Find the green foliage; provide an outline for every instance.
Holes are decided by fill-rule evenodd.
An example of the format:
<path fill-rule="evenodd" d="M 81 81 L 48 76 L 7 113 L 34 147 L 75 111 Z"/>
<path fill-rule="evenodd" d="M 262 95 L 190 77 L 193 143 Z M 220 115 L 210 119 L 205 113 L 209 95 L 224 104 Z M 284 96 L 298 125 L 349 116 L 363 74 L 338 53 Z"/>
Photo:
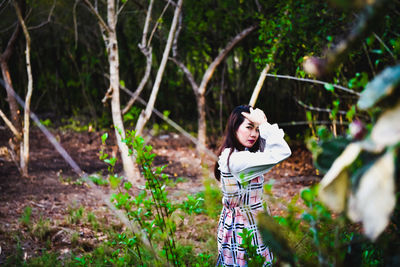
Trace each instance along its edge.
<path fill-rule="evenodd" d="M 190 214 L 194 213 L 198 214 L 206 212 L 205 211 L 205 207 L 204 198 L 200 195 L 204 195 L 203 194 L 199 193 L 195 195 L 187 195 L 187 200 L 183 201 L 180 206 L 181 209 L 185 212 L 190 215 Z"/>
<path fill-rule="evenodd" d="M 141 109 L 135 106 L 132 106 L 128 111 L 128 112 L 123 115 L 123 121 L 128 125 L 131 127 L 135 125 L 139 117 L 141 110 Z"/>
<path fill-rule="evenodd" d="M 293 266 L 346 266 L 350 264 L 357 266 L 372 266 L 381 265 L 383 261 L 382 254 L 382 248 L 364 239 L 360 233 L 358 227 L 349 223 L 347 219 L 342 215 L 338 214 L 332 215 L 328 208 L 321 202 L 317 199 L 318 187 L 315 186 L 310 188 L 302 190 L 300 194 L 294 197 L 291 202 L 287 205 L 287 209 L 284 215 L 271 217 L 267 214 L 260 214 L 258 219 L 260 231 L 265 242 L 268 243 L 274 254 L 276 259 L 274 261 L 278 264 L 290 263 Z M 298 197 L 301 197 L 302 203 L 298 204 Z"/>
<path fill-rule="evenodd" d="M 203 181 L 203 182 L 205 189 L 203 199 L 204 197 L 205 207 L 207 215 L 213 218 L 217 218 L 220 214 L 222 208 L 222 204 L 221 201 L 222 195 L 221 191 L 218 187 L 214 185 L 215 179 L 207 178 L 207 176 L 206 175 Z"/>
<path fill-rule="evenodd" d="M 67 219 L 68 223 L 72 224 L 76 224 L 80 222 L 82 220 L 84 213 L 84 209 L 81 205 L 79 208 L 70 207 L 68 210 L 68 215 Z"/>
<path fill-rule="evenodd" d="M 245 258 L 248 265 L 253 267 L 262 266 L 265 261 L 265 258 L 257 253 L 257 246 L 254 245 L 252 241 L 254 236 L 253 230 L 249 230 L 245 228 L 244 228 L 242 233 L 239 233 L 239 235 L 242 239 L 242 243 L 239 245 L 246 250 Z"/>
<path fill-rule="evenodd" d="M 30 206 L 26 206 L 24 209 L 23 213 L 19 221 L 20 221 L 22 225 L 29 228 L 30 227 L 32 222 L 31 223 L 32 208 Z"/>
<path fill-rule="evenodd" d="M 119 266 L 124 265 L 138 264 L 146 266 L 159 266 L 167 262 L 175 266 L 187 265 L 194 266 L 210 266 L 210 255 L 202 254 L 198 256 L 188 257 L 193 252 L 191 246 L 180 245 L 176 238 L 176 211 L 180 209 L 189 214 L 198 214 L 205 211 L 203 194 L 198 194 L 194 196 L 188 195 L 188 199 L 180 203 L 170 203 L 166 189 L 167 185 L 171 183 L 167 175 L 163 174 L 165 166 L 153 167 L 153 161 L 156 155 L 152 153 L 152 147 L 145 144 L 143 138 L 135 135 L 134 131 L 128 132 L 123 142 L 127 144 L 130 152 L 134 155 L 146 182 L 145 187 L 133 196 L 132 185 L 122 177 L 117 176 L 114 172 L 116 160 L 104 152 L 105 146 L 100 150 L 100 157 L 109 167 L 109 175 L 108 179 L 110 186 L 115 190 L 111 197 L 112 203 L 126 214 L 129 220 L 137 224 L 154 250 L 153 251 L 143 244 L 143 236 L 139 233 L 126 231 L 116 234 L 105 243 L 103 247 L 98 247 L 93 253 L 75 258 L 79 265 L 93 264 L 102 262 Z M 104 146 L 108 135 L 104 133 L 101 138 Z M 91 215 L 92 224 L 96 223 L 95 216 Z"/>

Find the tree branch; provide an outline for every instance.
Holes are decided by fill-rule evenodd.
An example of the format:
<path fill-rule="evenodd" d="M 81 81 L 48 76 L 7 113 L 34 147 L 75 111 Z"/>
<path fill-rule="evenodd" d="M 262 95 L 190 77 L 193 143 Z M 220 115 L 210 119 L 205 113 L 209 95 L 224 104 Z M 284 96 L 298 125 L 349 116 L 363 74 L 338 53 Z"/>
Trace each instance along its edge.
<path fill-rule="evenodd" d="M 100 24 L 107 32 L 111 32 L 111 30 L 101 16 L 96 9 L 89 0 L 83 0 L 87 5 L 92 13 L 95 15 L 98 20 Z"/>
<path fill-rule="evenodd" d="M 21 135 L 11 122 L 6 116 L 0 108 L 0 117 L 3 119 L 6 124 L 17 138 L 19 140 L 21 140 Z"/>
<path fill-rule="evenodd" d="M 266 74 L 266 76 L 270 76 L 271 77 L 288 79 L 301 81 L 319 84 L 326 85 L 332 85 L 333 87 L 344 91 L 355 95 L 360 96 L 360 93 L 357 92 L 348 88 L 338 85 L 333 84 L 326 82 L 304 78 L 300 78 L 286 75 Z"/>
<path fill-rule="evenodd" d="M 314 107 L 307 105 L 303 102 L 302 101 L 295 98 L 294 98 L 297 103 L 301 106 L 307 109 L 314 111 L 320 112 L 324 112 L 331 113 L 332 111 L 331 109 L 327 109 L 316 107 Z M 345 111 L 338 111 L 339 115 L 340 114 L 346 115 L 348 113 Z"/>
<path fill-rule="evenodd" d="M 160 16 L 157 20 L 155 26 L 154 26 L 149 38 L 147 45 L 148 46 L 150 45 L 151 41 L 156 30 L 159 24 L 159 22 L 163 16 L 167 9 L 171 1 L 169 0 L 163 10 Z"/>
<path fill-rule="evenodd" d="M 172 57 L 168 58 L 173 61 L 184 73 L 186 77 L 191 85 L 196 95 L 198 94 L 198 86 L 192 74 L 188 68 L 182 62 L 175 58 L 170 58 Z"/>
<path fill-rule="evenodd" d="M 198 89 L 198 93 L 203 95 L 205 91 L 208 83 L 212 76 L 216 68 L 227 54 L 230 52 L 235 45 L 247 36 L 258 27 L 254 25 L 247 28 L 234 37 L 226 46 L 225 48 L 221 50 L 219 54 L 210 65 L 203 76 L 203 78 L 200 85 Z"/>
<path fill-rule="evenodd" d="M 53 12 L 55 8 L 56 2 L 56 0 L 54 0 L 53 4 L 51 8 L 48 16 L 47 21 L 45 21 L 41 23 L 38 25 L 29 27 L 28 30 L 32 30 L 37 29 L 43 26 L 51 21 L 51 17 Z"/>

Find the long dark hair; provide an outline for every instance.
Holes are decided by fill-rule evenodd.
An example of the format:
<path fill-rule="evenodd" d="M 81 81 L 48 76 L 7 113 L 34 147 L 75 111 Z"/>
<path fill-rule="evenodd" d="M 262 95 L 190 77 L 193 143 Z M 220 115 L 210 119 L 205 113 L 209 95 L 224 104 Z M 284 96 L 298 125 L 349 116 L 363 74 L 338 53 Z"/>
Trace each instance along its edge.
<path fill-rule="evenodd" d="M 245 118 L 241 113 L 243 112 L 250 113 L 250 105 L 241 105 L 234 108 L 229 117 L 227 122 L 223 139 L 222 143 L 218 150 L 218 155 L 220 155 L 225 148 L 230 148 L 230 152 L 228 158 L 228 169 L 229 167 L 229 160 L 231 155 L 235 149 L 242 152 L 245 148 L 238 140 L 236 134 L 238 128 L 243 122 Z M 216 179 L 220 182 L 220 174 L 218 161 L 216 161 L 214 168 L 214 174 Z M 258 138 L 254 145 L 248 151 L 254 152 L 260 150 L 260 138 Z"/>

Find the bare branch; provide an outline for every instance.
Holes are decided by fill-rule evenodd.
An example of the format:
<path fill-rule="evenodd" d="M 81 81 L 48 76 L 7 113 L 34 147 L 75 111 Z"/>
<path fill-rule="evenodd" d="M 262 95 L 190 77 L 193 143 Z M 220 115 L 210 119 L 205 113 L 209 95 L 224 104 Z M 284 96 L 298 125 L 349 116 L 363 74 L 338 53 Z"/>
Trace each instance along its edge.
<path fill-rule="evenodd" d="M 330 83 L 317 80 L 309 79 L 305 78 L 301 78 L 285 75 L 267 74 L 265 75 L 271 77 L 288 79 L 301 81 L 319 84 L 326 85 L 332 85 L 333 87 L 344 91 L 355 95 L 360 96 L 360 93 L 357 92 L 348 88 L 338 85 L 332 84 Z"/>
<path fill-rule="evenodd" d="M 43 22 L 38 25 L 29 27 L 28 29 L 31 30 L 37 29 L 43 26 L 48 23 L 50 23 L 51 19 L 51 17 L 55 8 L 56 2 L 56 0 L 54 0 L 53 4 L 50 10 L 47 20 Z"/>
<path fill-rule="evenodd" d="M 122 11 L 126 4 L 127 4 L 128 0 L 126 0 L 118 10 L 116 14 L 116 17 L 120 16 L 119 15 Z"/>
<path fill-rule="evenodd" d="M 6 116 L 0 108 L 0 117 L 3 119 L 6 124 L 17 138 L 19 140 L 21 140 L 21 135 L 11 122 Z"/>
<path fill-rule="evenodd" d="M 76 12 L 77 4 L 78 4 L 80 0 L 75 0 L 75 3 L 73 7 L 73 16 L 74 30 L 75 46 L 75 48 L 77 48 L 78 42 L 78 32 L 77 23 Z"/>
<path fill-rule="evenodd" d="M 192 87 L 196 95 L 198 94 L 198 86 L 191 72 L 190 71 L 182 62 L 175 58 L 168 58 L 171 60 L 176 64 L 177 64 L 177 66 L 181 68 L 181 69 L 184 73 Z"/>
<path fill-rule="evenodd" d="M 375 37 L 384 47 L 394 60 L 396 60 L 396 58 L 392 52 L 389 48 L 375 32 L 373 33 Z"/>
<path fill-rule="evenodd" d="M 14 50 L 14 45 L 17 39 L 19 32 L 19 24 L 17 24 L 15 29 L 11 37 L 3 54 L 1 55 L 0 60 L 1 61 L 7 62 L 9 59 L 12 53 L 13 48 Z"/>
<path fill-rule="evenodd" d="M 146 67 L 144 75 L 138 87 L 132 97 L 122 111 L 124 115 L 131 107 L 144 88 L 150 76 L 152 60 L 152 48 L 151 46 L 147 46 L 147 42 L 146 42 L 149 25 L 153 6 L 154 0 L 151 0 L 149 4 L 144 25 L 141 43 L 138 45 L 142 53 L 145 55 L 146 59 Z"/>
<path fill-rule="evenodd" d="M 172 54 L 175 59 L 178 55 L 178 41 L 179 35 L 183 27 L 182 26 L 183 16 L 182 11 L 179 16 L 177 29 L 175 33 L 174 39 L 172 47 Z"/>
<path fill-rule="evenodd" d="M 376 76 L 375 70 L 374 70 L 372 62 L 370 57 L 366 46 L 364 42 L 363 45 L 362 43 L 363 49 L 366 55 L 368 63 L 369 63 L 369 68 L 370 66 L 371 71 L 375 77 L 375 74 Z"/>
<path fill-rule="evenodd" d="M 150 46 L 149 51 L 147 51 L 146 60 L 146 66 L 145 73 L 138 87 L 135 91 L 135 92 L 132 96 L 132 97 L 124 108 L 122 112 L 124 115 L 129 110 L 140 94 L 144 88 L 150 76 L 152 59 L 152 49 Z"/>
<path fill-rule="evenodd" d="M 141 44 L 139 46 L 141 49 L 147 46 L 148 48 L 149 44 L 146 44 L 147 35 L 150 22 L 151 16 L 154 0 L 150 0 L 150 1 L 147 12 L 144 26 L 143 31 Z"/>
<path fill-rule="evenodd" d="M 320 112 L 324 112 L 331 113 L 332 111 L 331 109 L 327 109 L 316 107 L 314 107 L 307 105 L 303 102 L 302 101 L 295 98 L 294 98 L 297 103 L 301 106 L 309 110 Z M 345 111 L 338 111 L 339 115 L 340 114 L 346 115 L 348 113 Z"/>
<path fill-rule="evenodd" d="M 219 54 L 210 65 L 203 76 L 203 78 L 199 87 L 198 92 L 200 94 L 204 94 L 205 91 L 208 83 L 212 76 L 216 68 L 227 54 L 231 51 L 233 47 L 258 27 L 254 25 L 247 28 L 234 37 L 226 46 L 225 48 L 221 50 Z"/>
<path fill-rule="evenodd" d="M 165 121 L 173 127 L 184 136 L 194 143 L 195 145 L 199 145 L 199 141 L 189 133 L 182 128 L 182 127 L 172 120 L 159 111 L 155 108 L 154 109 L 153 107 L 152 112 Z M 214 153 L 214 152 L 208 149 L 204 150 L 212 159 L 217 160 L 218 158 Z M 120 86 L 120 87 L 124 92 L 133 97 L 134 97 L 134 94 L 128 89 L 124 87 Z M 148 104 L 147 102 L 138 96 L 137 98 L 139 102 L 145 106 L 149 105 Z"/>
<path fill-rule="evenodd" d="M 161 21 L 161 19 L 166 11 L 171 1 L 168 1 L 168 2 L 164 8 L 159 18 L 158 18 L 156 23 L 155 26 L 154 26 L 148 41 L 147 46 L 149 46 L 151 42 L 153 36 L 158 26 L 160 21 Z"/>
<path fill-rule="evenodd" d="M 178 21 L 179 14 L 182 8 L 183 0 L 179 0 L 177 7 L 175 9 L 173 18 L 168 36 L 167 42 L 165 47 L 159 69 L 158 69 L 155 81 L 152 90 L 149 100 L 149 103 L 144 111 L 140 115 L 136 124 L 135 131 L 136 129 L 136 134 L 140 135 L 143 129 L 145 124 L 148 120 L 151 115 L 155 102 L 161 83 L 162 78 L 171 48 Z"/>
<path fill-rule="evenodd" d="M 95 8 L 89 0 L 83 0 L 87 5 L 91 12 L 95 15 L 99 22 L 102 28 L 104 28 L 108 33 L 112 31 L 111 30 L 103 19 L 99 13 L 98 14 L 97 8 Z"/>
<path fill-rule="evenodd" d="M 258 80 L 255 88 L 252 95 L 250 100 L 249 103 L 250 106 L 255 106 L 256 101 L 258 97 L 260 91 L 263 85 L 265 79 L 270 68 L 270 64 L 267 64 L 262 71 Z"/>

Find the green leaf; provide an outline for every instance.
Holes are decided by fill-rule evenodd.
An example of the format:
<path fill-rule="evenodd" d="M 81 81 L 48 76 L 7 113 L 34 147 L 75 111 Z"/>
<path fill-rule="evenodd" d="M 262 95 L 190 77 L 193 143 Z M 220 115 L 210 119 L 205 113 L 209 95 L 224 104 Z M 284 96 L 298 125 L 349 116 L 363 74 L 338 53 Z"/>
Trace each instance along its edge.
<path fill-rule="evenodd" d="M 334 91 L 334 86 L 331 84 L 325 83 L 324 86 L 327 91 L 335 92 Z"/>
<path fill-rule="evenodd" d="M 122 88 L 123 86 L 125 89 L 125 84 L 124 80 L 120 80 L 120 84 Z"/>
<path fill-rule="evenodd" d="M 113 188 L 111 189 L 115 189 L 119 186 L 120 182 L 120 178 L 113 175 L 110 175 L 109 179 L 110 181 L 110 186 Z"/>
<path fill-rule="evenodd" d="M 108 133 L 104 133 L 101 137 L 102 143 L 105 144 L 105 140 L 106 141 L 108 137 Z"/>
<path fill-rule="evenodd" d="M 301 198 L 305 201 L 306 205 L 308 205 L 313 201 L 314 197 L 314 196 L 311 190 L 309 189 L 305 189 L 301 191 Z"/>
<path fill-rule="evenodd" d="M 387 68 L 383 71 L 370 82 L 368 83 L 366 87 L 362 92 L 359 99 L 357 104 L 359 108 L 364 110 L 372 107 L 380 101 L 386 97 L 392 95 L 397 86 L 400 82 L 400 65 L 395 65 L 397 66 Z"/>

